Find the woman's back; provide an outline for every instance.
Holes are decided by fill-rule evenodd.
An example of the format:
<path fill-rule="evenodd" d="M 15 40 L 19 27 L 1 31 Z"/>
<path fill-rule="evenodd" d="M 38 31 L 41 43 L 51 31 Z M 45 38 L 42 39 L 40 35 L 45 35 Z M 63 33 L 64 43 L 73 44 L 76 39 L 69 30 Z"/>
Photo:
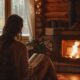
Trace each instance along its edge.
<path fill-rule="evenodd" d="M 25 74 L 24 75 L 25 71 L 27 74 L 28 71 L 24 69 L 27 69 L 28 65 L 27 60 L 26 49 L 25 45 L 19 42 L 14 40 L 12 44 L 11 44 L 9 48 L 5 49 L 2 50 L 0 47 L 0 80 L 22 80 L 22 79 Z M 0 41 L 0 46 L 1 48 L 2 41 Z"/>
<path fill-rule="evenodd" d="M 28 77 L 28 62 L 27 55 L 26 46 L 23 44 L 19 42 L 21 40 L 22 36 L 23 20 L 21 17 L 15 14 L 11 15 L 10 15 L 6 21 L 3 28 L 2 34 L 0 38 L 0 80 L 29 80 L 27 79 Z M 17 39 L 18 41 L 15 40 Z"/>

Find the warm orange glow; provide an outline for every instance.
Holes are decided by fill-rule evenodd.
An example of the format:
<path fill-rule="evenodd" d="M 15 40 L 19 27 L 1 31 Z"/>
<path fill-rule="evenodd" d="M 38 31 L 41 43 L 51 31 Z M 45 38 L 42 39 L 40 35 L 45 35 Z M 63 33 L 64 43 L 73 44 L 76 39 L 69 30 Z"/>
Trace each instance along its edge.
<path fill-rule="evenodd" d="M 79 58 L 80 56 L 80 54 L 78 48 L 80 44 L 80 42 L 79 41 L 75 41 L 73 46 L 72 47 L 71 52 L 69 57 L 72 58 Z"/>

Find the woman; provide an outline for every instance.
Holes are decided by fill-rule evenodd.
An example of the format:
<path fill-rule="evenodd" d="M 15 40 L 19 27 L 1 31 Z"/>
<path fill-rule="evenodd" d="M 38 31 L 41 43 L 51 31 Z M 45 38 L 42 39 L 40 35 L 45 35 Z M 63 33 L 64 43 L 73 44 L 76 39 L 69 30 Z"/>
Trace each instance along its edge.
<path fill-rule="evenodd" d="M 26 46 L 20 42 L 21 38 L 22 29 L 23 25 L 23 19 L 19 16 L 15 14 L 14 14 L 10 16 L 9 16 L 4 26 L 2 36 L 1 34 L 0 41 L 0 80 L 28 80 L 28 66 L 27 51 Z"/>

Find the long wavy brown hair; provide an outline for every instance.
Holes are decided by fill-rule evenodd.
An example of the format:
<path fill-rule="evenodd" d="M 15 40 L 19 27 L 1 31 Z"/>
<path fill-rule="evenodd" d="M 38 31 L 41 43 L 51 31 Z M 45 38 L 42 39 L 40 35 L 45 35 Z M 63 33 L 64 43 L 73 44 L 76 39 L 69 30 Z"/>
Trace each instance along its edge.
<path fill-rule="evenodd" d="M 2 42 L 2 46 L 3 48 L 7 48 L 11 45 L 15 38 L 15 37 L 19 38 L 19 35 L 20 37 L 22 32 L 20 31 L 22 31 L 23 23 L 23 19 L 19 16 L 15 14 L 12 15 L 10 15 L 7 20 L 3 28 L 3 31 L 1 36 L 0 39 Z"/>

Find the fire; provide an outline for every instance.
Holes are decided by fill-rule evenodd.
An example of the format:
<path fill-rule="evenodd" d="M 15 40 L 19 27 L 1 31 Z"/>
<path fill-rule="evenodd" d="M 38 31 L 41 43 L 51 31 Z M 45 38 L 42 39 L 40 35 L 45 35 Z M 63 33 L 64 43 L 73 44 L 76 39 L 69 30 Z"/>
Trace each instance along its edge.
<path fill-rule="evenodd" d="M 80 56 L 80 54 L 78 48 L 80 44 L 80 42 L 79 41 L 75 41 L 73 46 L 72 47 L 70 55 L 70 58 L 79 58 Z"/>

